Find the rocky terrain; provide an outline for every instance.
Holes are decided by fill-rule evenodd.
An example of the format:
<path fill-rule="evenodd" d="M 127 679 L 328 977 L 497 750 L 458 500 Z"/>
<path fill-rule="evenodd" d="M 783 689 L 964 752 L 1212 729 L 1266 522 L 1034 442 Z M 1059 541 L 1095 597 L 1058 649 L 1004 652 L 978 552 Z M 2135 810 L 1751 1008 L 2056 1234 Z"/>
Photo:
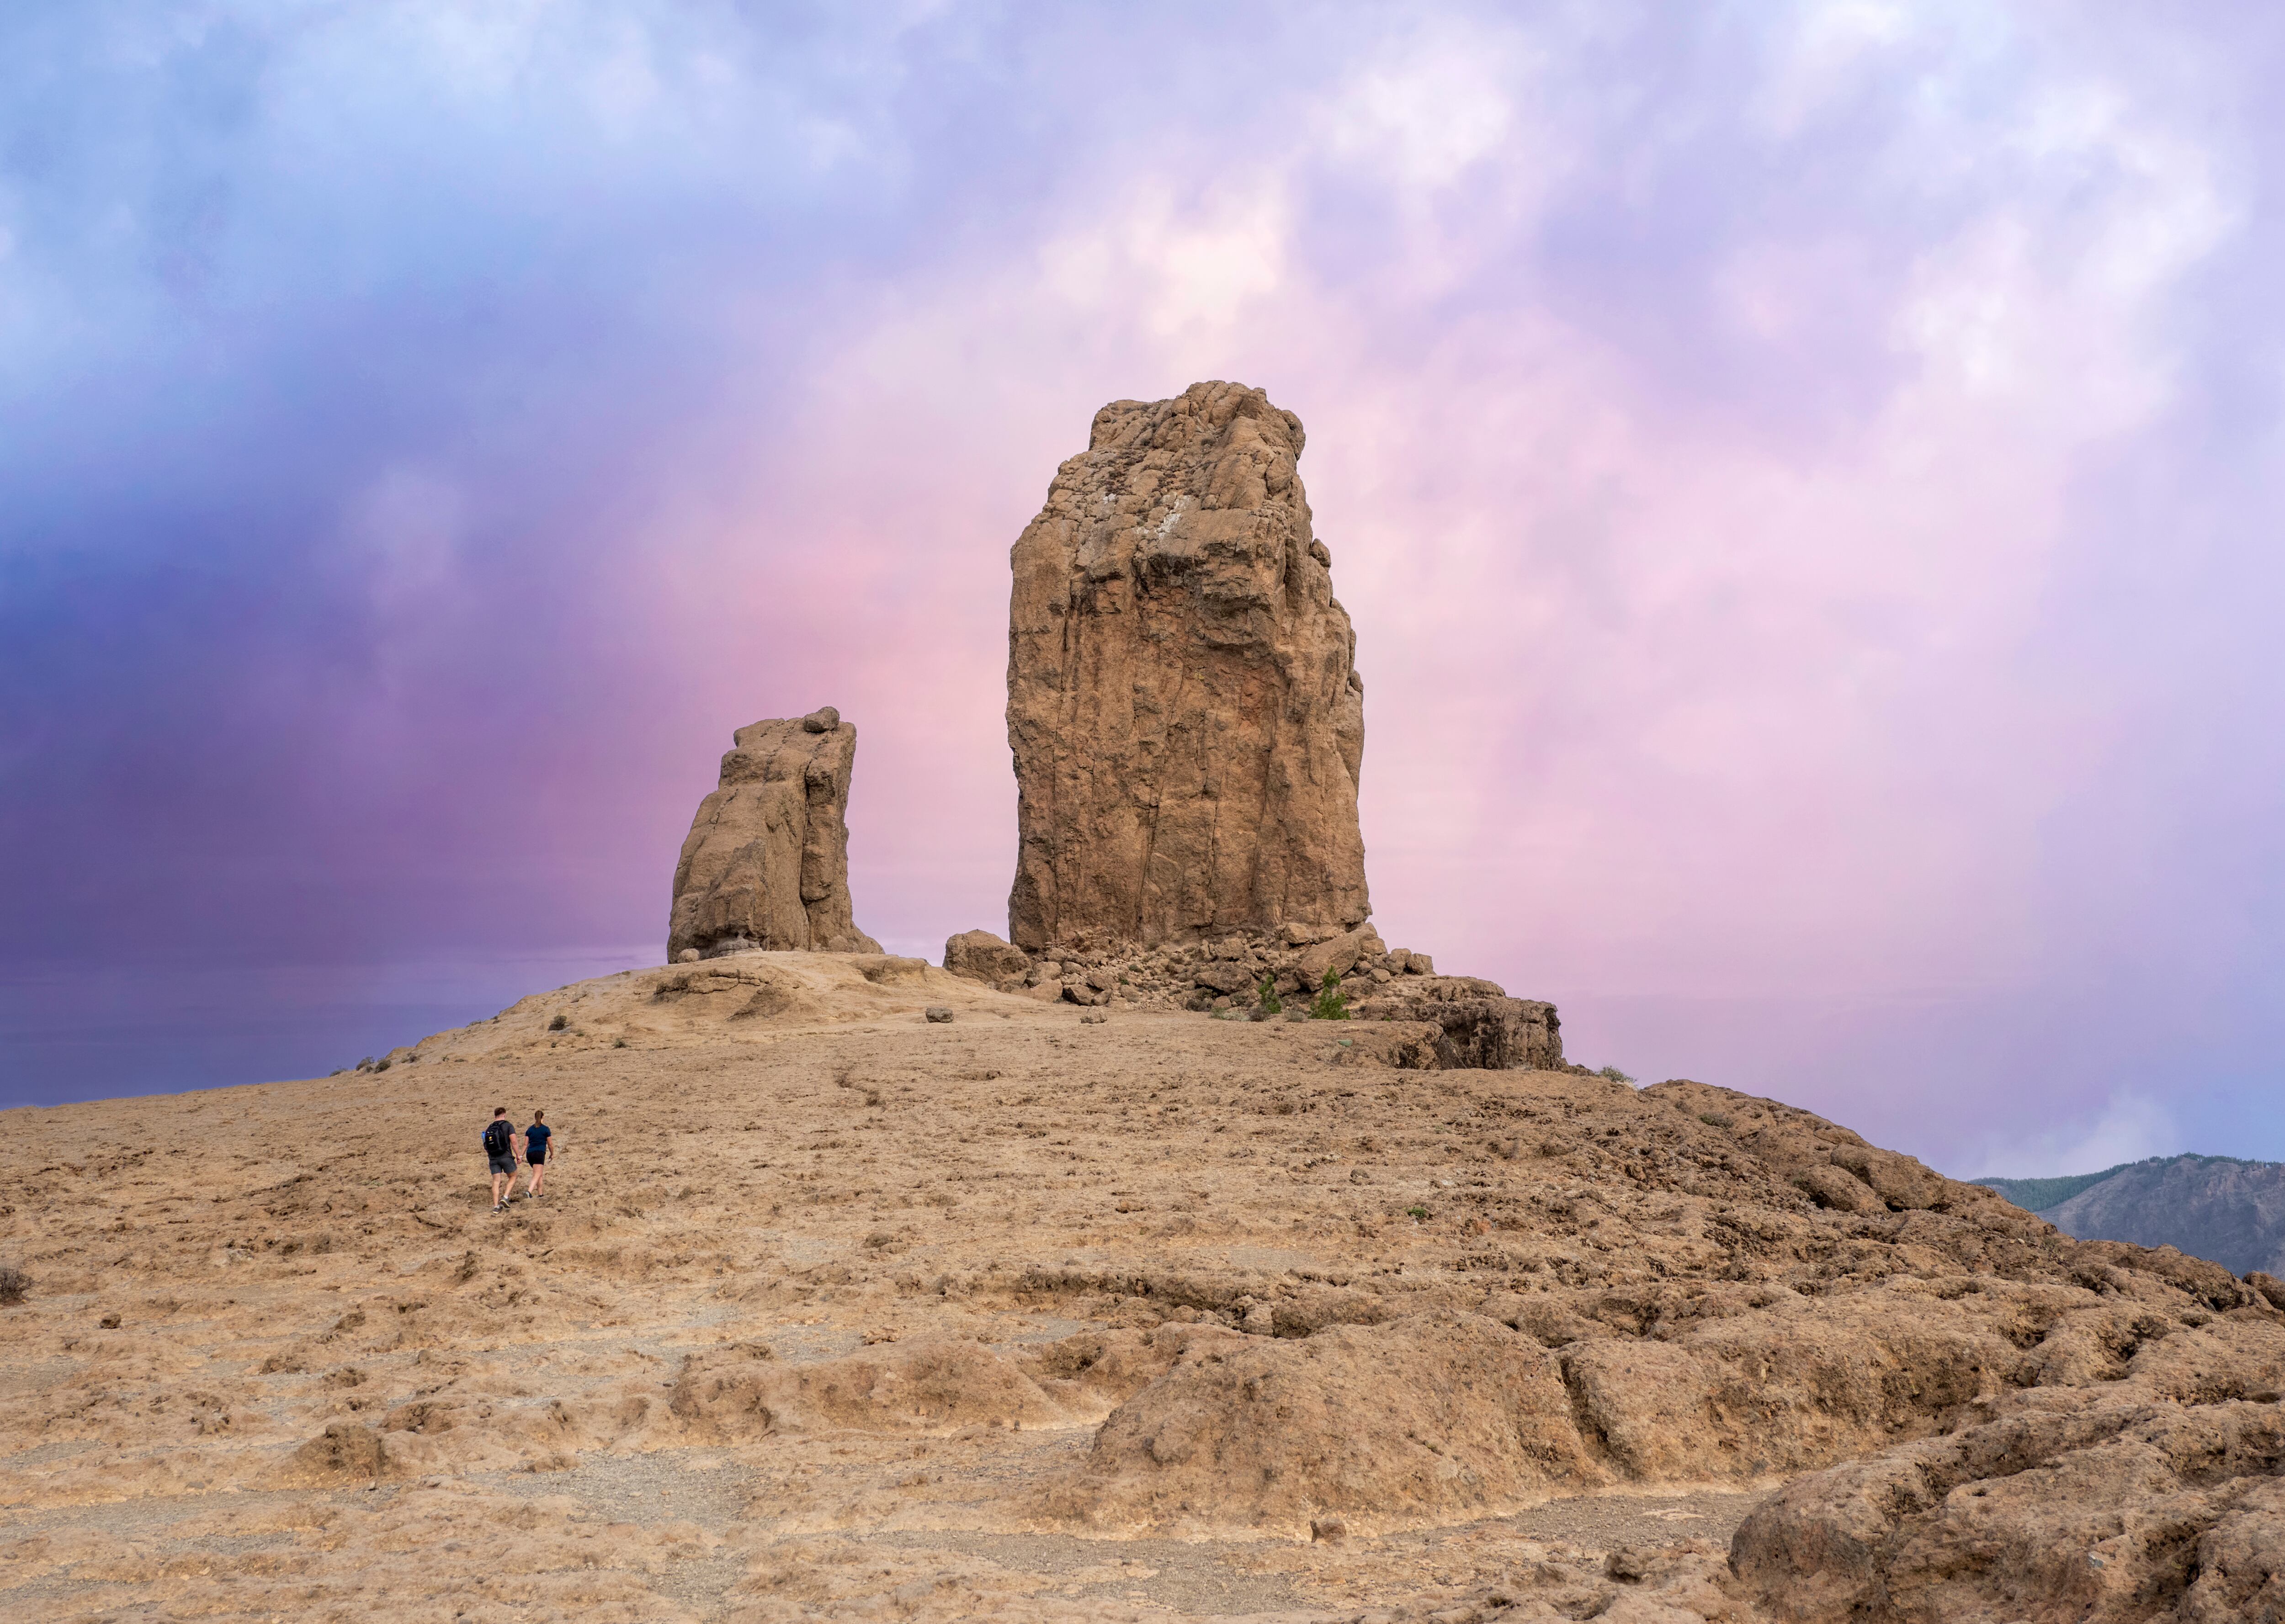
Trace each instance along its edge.
<path fill-rule="evenodd" d="M 1048 948 L 1028 953 L 985 930 L 965 931 L 946 941 L 944 963 L 954 974 L 1043 1000 L 1134 1010 L 1184 1008 L 1232 1019 L 1300 1021 L 1319 1011 L 1375 1023 L 1356 1035 L 1392 1063 L 1412 1068 L 1559 1068 L 1564 1064 L 1558 1014 L 1547 1002 L 1510 998 L 1498 985 L 1479 977 L 1437 975 L 1429 953 L 1387 948 L 1370 924 L 1347 931 L 1291 924 L 1277 933 L 1239 933 L 1205 942 Z"/>
<path fill-rule="evenodd" d="M 1297 465 L 1305 440 L 1300 420 L 1244 385 L 1211 381 L 1158 403 L 1112 402 L 1095 415 L 1088 450 L 1059 468 L 1042 509 L 1013 546 L 1007 724 L 1018 785 L 1018 859 L 1009 906 L 1009 939 L 1025 947 L 1182 941 L 1293 923 L 1347 929 L 1370 914 L 1356 804 L 1363 741 L 1362 694 L 1349 617 L 1332 596 L 1330 549 L 1316 537 Z"/>
<path fill-rule="evenodd" d="M 2281 1616 L 2284 1288 L 2163 1251 L 2069 1239 L 2019 1209 L 1788 1106 L 1679 1081 L 1641 1089 L 1579 1070 L 1409 1070 L 1374 1046 L 1375 1021 L 1223 1020 L 1188 1011 L 1050 1002 L 884 954 L 745 953 L 581 983 L 333 1079 L 6 1114 L 0 1139 L 0 1258 L 31 1281 L 0 1316 L 0 1615 L 49 1618 L 988 1619 L 2236 1620 Z M 475 1135 L 493 1103 L 546 1110 L 562 1148 L 546 1197 L 493 1218 Z"/>
<path fill-rule="evenodd" d="M 719 787 L 703 800 L 678 860 L 672 883 L 668 958 L 706 957 L 752 949 L 879 953 L 879 944 L 855 926 L 848 883 L 846 811 L 853 771 L 857 732 L 829 705 L 798 719 L 764 720 L 736 730 L 734 749 L 722 757 Z"/>
<path fill-rule="evenodd" d="M 677 866 L 668 964 L 562 988 L 326 1079 L 0 1115 L 0 1616 L 58 1620 L 1279 1620 L 1755 1624 L 2285 1620 L 2285 1284 L 2163 1249 L 2085 1239 L 1791 1106 L 1675 1079 L 1649 1088 L 1567 1061 L 1556 1009 L 1384 943 L 1370 924 L 1355 804 L 1363 734 L 1352 639 L 1295 470 L 1302 429 L 1256 389 L 1204 383 L 1172 401 L 1108 406 L 1014 553 L 1009 718 L 1022 817 L 1009 932 L 954 935 L 940 968 L 882 953 L 852 922 L 844 819 L 856 738 L 834 710 L 741 728 Z M 546 1193 L 494 1213 L 478 1134 L 497 1104 L 556 1131 Z"/>
<path fill-rule="evenodd" d="M 2029 1207 L 2072 1236 L 2173 1246 L 2236 1270 L 2285 1275 L 2285 1165 L 2199 1155 L 2187 1155 L 2121 1165 L 2100 1173 L 2053 1180 L 1985 1179 L 1978 1181 Z"/>

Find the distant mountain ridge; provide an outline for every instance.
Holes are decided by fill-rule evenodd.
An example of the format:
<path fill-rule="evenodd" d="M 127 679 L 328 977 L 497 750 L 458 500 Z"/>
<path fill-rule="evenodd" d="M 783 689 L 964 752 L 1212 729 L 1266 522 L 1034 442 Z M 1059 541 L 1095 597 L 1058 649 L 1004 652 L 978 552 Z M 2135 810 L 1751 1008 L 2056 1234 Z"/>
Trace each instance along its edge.
<path fill-rule="evenodd" d="M 2124 1164 L 2094 1173 L 2042 1179 L 1984 1178 L 1970 1181 L 1995 1191 L 2077 1238 L 2125 1241 L 2147 1246 L 2172 1245 L 2187 1253 L 2210 1259 L 2241 1275 L 2256 1270 L 2285 1276 L 2285 1164 L 2189 1154 Z"/>

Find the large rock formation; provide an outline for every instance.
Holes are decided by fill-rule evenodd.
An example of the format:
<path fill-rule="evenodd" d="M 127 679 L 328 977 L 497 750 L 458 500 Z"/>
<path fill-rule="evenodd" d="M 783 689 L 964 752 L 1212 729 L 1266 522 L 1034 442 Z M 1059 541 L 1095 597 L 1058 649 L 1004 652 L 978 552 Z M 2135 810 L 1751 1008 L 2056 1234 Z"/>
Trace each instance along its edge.
<path fill-rule="evenodd" d="M 846 808 L 858 735 L 831 706 L 801 718 L 763 720 L 735 731 L 735 748 L 722 757 L 719 787 L 703 800 L 681 851 L 674 879 L 668 948 L 670 961 L 689 951 L 703 957 L 750 949 L 878 953 L 879 944 L 855 927 L 848 887 Z"/>
<path fill-rule="evenodd" d="M 1061 467 L 1044 506 L 1013 547 L 1008 725 L 1018 783 L 1019 856 L 1010 901 L 1010 938 L 1019 946 L 1190 940 L 1234 930 L 1355 925 L 1370 914 L 1357 808 L 1363 718 L 1350 619 L 1331 594 L 1329 550 L 1316 538 L 1296 463 L 1305 442 L 1300 421 L 1253 388 L 1211 381 L 1159 403 L 1113 402 L 1095 415 L 1088 450 Z"/>

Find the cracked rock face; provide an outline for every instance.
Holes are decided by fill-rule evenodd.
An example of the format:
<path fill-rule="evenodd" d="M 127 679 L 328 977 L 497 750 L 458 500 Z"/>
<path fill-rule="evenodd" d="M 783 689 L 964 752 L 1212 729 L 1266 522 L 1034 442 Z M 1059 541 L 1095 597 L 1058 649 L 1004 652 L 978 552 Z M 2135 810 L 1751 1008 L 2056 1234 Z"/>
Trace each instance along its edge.
<path fill-rule="evenodd" d="M 846 812 L 857 733 L 828 706 L 802 718 L 764 720 L 736 730 L 734 749 L 723 757 L 719 787 L 703 800 L 680 853 L 674 880 L 667 955 L 671 961 L 688 949 L 705 958 L 749 950 L 880 953 L 879 944 L 855 927 L 848 886 Z"/>
<path fill-rule="evenodd" d="M 1094 941 L 1180 942 L 1235 929 L 1356 926 L 1370 914 L 1356 804 L 1364 729 L 1351 621 L 1332 595 L 1328 548 L 1315 538 L 1297 462 L 1305 440 L 1300 422 L 1255 388 L 1210 381 L 1158 403 L 1114 402 L 1096 414 L 1088 451 L 1060 467 L 1043 508 L 1013 547 L 1008 727 L 1018 784 L 1019 856 L 1009 906 L 1011 941 L 1026 949 Z"/>

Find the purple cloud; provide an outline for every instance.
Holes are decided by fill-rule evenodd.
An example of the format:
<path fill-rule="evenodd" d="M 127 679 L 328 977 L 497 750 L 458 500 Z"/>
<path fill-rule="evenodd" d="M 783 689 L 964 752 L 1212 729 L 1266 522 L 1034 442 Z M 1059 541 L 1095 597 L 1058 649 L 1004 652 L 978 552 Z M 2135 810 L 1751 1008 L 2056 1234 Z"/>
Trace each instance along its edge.
<path fill-rule="evenodd" d="M 1563 1004 L 1575 1054 L 1794 1098 L 1967 1174 L 2124 1146 L 2285 1155 L 2269 1070 L 2281 767 L 2273 737 L 2281 325 L 2263 271 L 2275 263 L 2278 25 L 2258 11 L 1850 4 L 1684 15 L 1655 7 L 1084 11 L 952 5 L 891 15 L 701 8 L 636 23 L 603 7 L 59 8 L 0 27 L 0 649 L 1 1065 L 18 1100 L 311 1071 L 498 1006 L 543 957 L 626 962 L 661 937 L 673 849 L 733 726 L 836 702 L 861 727 L 852 865 L 860 921 L 908 950 L 1003 916 L 1014 829 L 1001 722 L 1006 549 L 1101 402 L 1227 376 L 1262 386 L 1309 425 L 1304 470 L 1367 678 L 1366 836 L 1383 932 Z M 123 1041 L 116 988 L 177 1022 Z"/>

